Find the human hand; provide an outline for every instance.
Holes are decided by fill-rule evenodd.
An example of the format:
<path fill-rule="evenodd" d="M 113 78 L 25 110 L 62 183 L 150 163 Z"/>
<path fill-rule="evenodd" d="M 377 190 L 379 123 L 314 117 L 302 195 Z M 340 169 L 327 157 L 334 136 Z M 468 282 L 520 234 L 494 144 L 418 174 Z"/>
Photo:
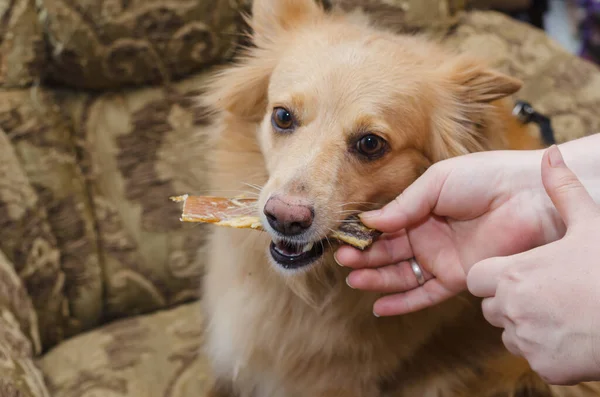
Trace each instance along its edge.
<path fill-rule="evenodd" d="M 468 288 L 474 295 L 485 298 L 482 305 L 485 318 L 493 325 L 504 329 L 502 339 L 509 351 L 527 359 L 532 369 L 551 384 L 571 384 L 600 379 L 600 209 L 572 171 L 566 166 L 557 147 L 552 147 L 544 156 L 542 163 L 542 180 L 547 191 L 567 227 L 566 235 L 558 241 L 513 256 L 490 258 L 474 265 L 468 274 Z"/>
<path fill-rule="evenodd" d="M 344 245 L 336 253 L 336 259 L 341 265 L 356 269 L 348 275 L 348 284 L 354 288 L 391 294 L 378 299 L 374 306 L 374 314 L 382 316 L 403 314 L 436 304 L 466 289 L 466 273 L 473 264 L 485 258 L 515 254 L 560 238 L 564 232 L 564 228 L 544 190 L 540 176 L 541 151 L 497 151 L 471 154 L 446 160 L 433 165 L 395 200 L 380 210 L 364 214 L 360 217 L 366 225 L 385 232 L 365 253 Z M 423 286 L 419 286 L 410 266 L 406 260 L 414 256 L 423 269 L 427 280 Z"/>

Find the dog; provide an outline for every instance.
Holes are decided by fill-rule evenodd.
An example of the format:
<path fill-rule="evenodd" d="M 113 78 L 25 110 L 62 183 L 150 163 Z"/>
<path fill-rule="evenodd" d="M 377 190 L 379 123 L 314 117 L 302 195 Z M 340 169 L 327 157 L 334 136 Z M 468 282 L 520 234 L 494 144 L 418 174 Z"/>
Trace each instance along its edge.
<path fill-rule="evenodd" d="M 371 311 L 378 294 L 350 289 L 344 281 L 349 271 L 337 265 L 333 258 L 334 245 L 326 236 L 351 214 L 380 207 L 396 197 L 432 164 L 454 156 L 492 149 L 536 149 L 544 146 L 512 117 L 507 99 L 521 88 L 521 81 L 491 69 L 477 58 L 455 53 L 416 35 L 401 35 L 373 26 L 364 15 L 325 9 L 312 0 L 254 0 L 249 20 L 251 44 L 237 60 L 215 73 L 207 83 L 200 102 L 214 113 L 210 133 L 210 183 L 215 194 L 258 188 L 256 210 L 268 232 L 222 228 L 211 229 L 202 301 L 206 324 L 205 349 L 215 378 L 210 397 L 402 397 L 433 396 L 456 397 L 561 396 L 583 397 L 600 395 L 600 386 L 591 383 L 570 387 L 550 387 L 520 358 L 512 355 L 503 347 L 500 330 L 489 325 L 481 314 L 480 301 L 465 293 L 432 308 L 404 316 L 376 318 Z"/>

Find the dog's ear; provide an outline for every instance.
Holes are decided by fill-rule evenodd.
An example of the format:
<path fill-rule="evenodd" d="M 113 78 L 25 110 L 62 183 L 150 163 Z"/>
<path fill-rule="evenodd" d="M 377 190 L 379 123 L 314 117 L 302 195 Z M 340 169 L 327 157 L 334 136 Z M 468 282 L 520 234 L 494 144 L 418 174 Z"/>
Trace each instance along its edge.
<path fill-rule="evenodd" d="M 291 31 L 304 24 L 315 21 L 325 13 L 324 8 L 314 0 L 254 0 L 252 7 L 252 16 L 250 24 L 254 32 L 254 42 L 259 45 L 273 41 L 277 37 Z"/>
<path fill-rule="evenodd" d="M 216 73 L 205 85 L 207 91 L 202 99 L 203 104 L 209 108 L 220 110 L 225 110 L 238 117 L 253 122 L 258 122 L 264 117 L 267 102 L 269 79 L 277 63 L 279 53 L 283 50 L 289 33 L 301 26 L 315 21 L 320 17 L 325 15 L 325 11 L 313 0 L 254 0 L 252 8 L 252 16 L 246 18 L 252 30 L 252 41 L 254 45 L 246 49 L 242 55 L 234 62 L 221 71 Z"/>
<path fill-rule="evenodd" d="M 477 59 L 464 57 L 460 57 L 455 60 L 445 65 L 444 70 L 453 87 L 458 100 L 464 101 L 468 104 L 480 104 L 489 103 L 506 97 L 515 93 L 523 86 L 521 81 L 491 69 Z"/>
<path fill-rule="evenodd" d="M 522 84 L 519 80 L 493 70 L 479 60 L 465 57 L 458 57 L 453 60 L 442 65 L 441 69 L 446 88 L 445 97 L 437 108 L 434 118 L 434 133 L 431 157 L 436 161 L 442 160 L 449 157 L 484 150 L 490 146 L 492 142 L 503 142 L 506 127 L 504 124 L 505 118 L 501 117 L 498 112 L 502 107 L 499 101 L 515 93 L 520 89 Z"/>
<path fill-rule="evenodd" d="M 251 55 L 242 57 L 227 67 L 213 74 L 204 84 L 205 92 L 200 98 L 202 105 L 213 111 L 225 111 L 241 119 L 251 122 L 259 122 L 265 115 L 267 103 L 269 79 L 276 63 L 266 52 L 263 57 L 258 49 L 254 49 Z"/>

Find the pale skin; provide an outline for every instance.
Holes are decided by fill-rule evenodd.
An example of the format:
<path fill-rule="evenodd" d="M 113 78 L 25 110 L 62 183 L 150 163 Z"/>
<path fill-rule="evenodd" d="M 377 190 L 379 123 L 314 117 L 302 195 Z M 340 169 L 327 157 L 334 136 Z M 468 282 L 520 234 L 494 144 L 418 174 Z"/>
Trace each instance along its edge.
<path fill-rule="evenodd" d="M 493 325 L 504 329 L 503 342 L 513 354 L 525 357 L 535 371 L 551 384 L 570 384 L 600 379 L 600 133 L 541 151 L 501 151 L 472 154 L 437 163 L 393 201 L 380 210 L 361 215 L 363 223 L 386 233 L 364 253 L 345 245 L 336 252 L 337 262 L 353 269 L 347 281 L 352 288 L 387 293 L 373 305 L 376 316 L 400 315 L 435 305 L 467 289 L 473 294 L 483 298 L 482 308 L 486 319 Z M 426 283 L 420 287 L 406 259 L 414 257 L 425 271 Z"/>

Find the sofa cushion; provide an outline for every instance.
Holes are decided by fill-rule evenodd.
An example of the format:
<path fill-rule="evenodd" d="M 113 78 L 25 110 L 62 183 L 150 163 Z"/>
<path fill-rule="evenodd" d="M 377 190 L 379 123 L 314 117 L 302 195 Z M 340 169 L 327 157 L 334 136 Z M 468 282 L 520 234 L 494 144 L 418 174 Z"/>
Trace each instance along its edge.
<path fill-rule="evenodd" d="M 205 75 L 201 74 L 166 88 L 142 88 L 89 96 L 67 96 L 57 104 L 68 113 L 73 122 L 80 148 L 79 161 L 92 198 L 104 277 L 105 320 L 147 312 L 189 301 L 199 296 L 206 225 L 192 225 L 180 222 L 180 205 L 169 200 L 170 196 L 188 193 L 201 194 L 206 191 L 207 165 L 204 158 L 206 144 L 203 129 L 207 122 L 206 113 L 194 102 Z"/>
<path fill-rule="evenodd" d="M 34 307 L 24 285 L 16 273 L 13 265 L 5 255 L 0 250 L 0 310 L 3 310 L 5 321 L 9 321 L 29 340 L 30 346 L 28 350 L 29 355 L 41 353 L 41 343 L 39 333 L 37 315 Z"/>
<path fill-rule="evenodd" d="M 90 397 L 94 396 L 115 397 L 201 397 L 205 396 L 211 384 L 209 368 L 206 360 L 200 353 L 202 339 L 200 304 L 196 302 L 165 311 L 160 311 L 152 314 L 121 320 L 88 333 L 82 334 L 58 346 L 40 359 L 39 364 L 44 373 L 47 385 L 53 397 Z"/>
<path fill-rule="evenodd" d="M 0 87 L 7 88 L 23 87 L 28 86 L 38 79 L 44 67 L 47 53 L 43 38 L 42 30 L 40 26 L 34 0 L 11 0 L 0 2 Z"/>
<path fill-rule="evenodd" d="M 476 12 L 464 13 L 459 24 L 445 35 L 443 41 L 448 46 L 480 56 L 498 69 L 523 80 L 525 86 L 512 97 L 528 101 L 539 111 L 551 117 L 557 141 L 562 142 L 600 131 L 600 118 L 597 111 L 600 101 L 600 67 L 571 54 L 540 30 L 496 12 Z"/>
<path fill-rule="evenodd" d="M 193 1 L 187 0 L 141 0 L 123 1 L 101 0 L 78 1 L 62 0 L 40 0 L 42 21 L 51 49 L 52 58 L 47 78 L 72 87 L 95 89 L 121 88 L 129 84 L 163 83 L 201 69 L 209 65 L 227 58 L 236 45 L 237 30 L 240 23 L 239 4 L 234 0 Z"/>
<path fill-rule="evenodd" d="M 38 331 L 37 316 L 27 293 L 8 258 L 0 252 L 0 396 L 7 397 L 49 397 L 42 375 L 33 360 L 33 355 L 40 352 L 40 341 Z"/>
<path fill-rule="evenodd" d="M 394 27 L 398 30 L 412 30 L 419 29 L 425 26 L 431 29 L 435 26 L 447 26 L 452 23 L 456 22 L 457 13 L 465 9 L 467 0 L 320 0 L 336 6 L 345 11 L 361 10 L 372 17 L 373 21 L 380 26 L 385 26 Z"/>
<path fill-rule="evenodd" d="M 237 47 L 240 32 L 246 28 L 240 13 L 250 11 L 252 0 L 221 0 L 214 2 L 203 2 L 184 0 L 129 2 L 125 5 L 105 0 L 93 0 L 82 6 L 74 5 L 65 0 L 42 0 L 41 15 L 52 50 L 52 62 L 45 76 L 73 87 L 98 89 L 121 88 L 127 84 L 156 83 L 185 76 L 206 66 L 228 60 Z M 320 0 L 324 2 L 336 4 L 347 10 L 361 9 L 374 17 L 377 23 L 410 30 L 426 25 L 448 24 L 454 19 L 456 12 L 465 8 L 467 0 Z"/>
<path fill-rule="evenodd" d="M 57 242 L 48 221 L 48 215 L 35 190 L 31 184 L 5 131 L 0 126 L 0 200 L 0 249 L 14 266 L 16 271 L 30 294 L 38 316 L 40 334 L 43 343 L 53 344 L 62 339 L 68 314 L 68 303 L 64 293 L 65 276 L 60 267 L 60 253 L 57 247 Z M 7 104 L 0 98 L 0 107 Z"/>
<path fill-rule="evenodd" d="M 44 221 L 52 238 L 43 244 L 33 232 L 24 230 L 32 240 L 32 248 L 42 252 L 42 247 L 48 247 L 53 266 L 58 269 L 52 284 L 30 281 L 36 274 L 47 270 L 26 268 L 28 257 L 14 254 L 14 250 L 6 250 L 24 278 L 36 305 L 42 326 L 43 343 L 46 348 L 71 335 L 98 325 L 102 319 L 103 303 L 102 276 L 99 260 L 94 218 L 85 180 L 80 170 L 78 151 L 69 119 L 57 103 L 62 94 L 42 89 L 27 89 L 0 92 L 0 126 L 5 132 L 20 168 L 23 176 L 35 197 L 32 210 L 43 211 Z M 18 241 L 22 237 L 14 230 L 3 230 L 6 241 Z M 35 227 L 34 216 L 23 227 Z M 49 266 L 40 258 L 39 266 Z M 54 297 L 48 296 L 49 291 L 53 291 Z"/>
<path fill-rule="evenodd" d="M 207 167 L 203 155 L 206 145 L 203 129 L 208 120 L 203 110 L 194 103 L 205 75 L 200 74 L 168 88 L 142 88 L 97 95 L 48 89 L 29 89 L 0 92 L 0 171 L 9 176 L 0 181 L 0 247 L 15 266 L 30 293 L 39 317 L 42 345 L 45 350 L 66 338 L 112 319 L 155 310 L 196 299 L 200 292 L 206 226 L 180 223 L 180 205 L 169 200 L 170 196 L 191 192 L 197 194 L 205 192 Z"/>
<path fill-rule="evenodd" d="M 11 312 L 0 306 L 0 396 L 7 397 L 50 397 L 41 372 L 34 362 L 30 342 L 22 333 L 16 320 Z"/>

